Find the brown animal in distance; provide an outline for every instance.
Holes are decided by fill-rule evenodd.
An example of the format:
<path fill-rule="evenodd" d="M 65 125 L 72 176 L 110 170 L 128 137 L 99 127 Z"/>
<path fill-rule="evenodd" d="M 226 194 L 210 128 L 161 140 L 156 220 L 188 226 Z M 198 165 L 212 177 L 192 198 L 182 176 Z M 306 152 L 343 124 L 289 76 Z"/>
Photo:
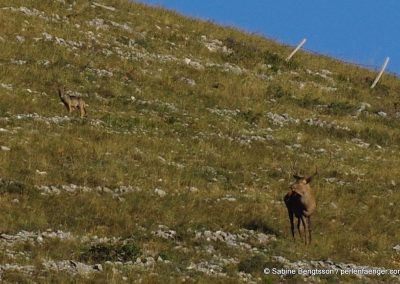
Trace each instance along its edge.
<path fill-rule="evenodd" d="M 284 198 L 284 201 L 288 211 L 293 239 L 295 239 L 294 220 L 294 215 L 297 219 L 297 228 L 301 239 L 300 222 L 302 223 L 304 230 L 305 244 L 307 244 L 307 231 L 308 233 L 308 243 L 311 243 L 311 216 L 316 208 L 316 202 L 315 197 L 313 193 L 309 184 L 318 172 L 317 168 L 315 173 L 307 178 L 302 176 L 295 175 L 293 176 L 296 180 L 290 187 L 291 191 L 286 194 Z"/>
<path fill-rule="evenodd" d="M 85 101 L 82 98 L 74 96 L 71 96 L 65 93 L 65 90 L 63 86 L 62 88 L 58 88 L 59 97 L 69 112 L 70 113 L 75 109 L 79 109 L 81 118 L 85 116 L 87 114 Z"/>

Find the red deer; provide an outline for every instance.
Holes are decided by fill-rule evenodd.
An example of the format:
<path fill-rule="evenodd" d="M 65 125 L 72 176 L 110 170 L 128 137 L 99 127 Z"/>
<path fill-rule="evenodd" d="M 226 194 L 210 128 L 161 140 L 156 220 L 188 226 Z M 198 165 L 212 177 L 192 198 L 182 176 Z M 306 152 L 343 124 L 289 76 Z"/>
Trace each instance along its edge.
<path fill-rule="evenodd" d="M 286 194 L 284 198 L 284 201 L 288 211 L 293 239 L 295 239 L 294 216 L 297 218 L 297 228 L 301 239 L 302 238 L 300 228 L 300 221 L 303 225 L 305 238 L 305 244 L 307 244 L 307 231 L 308 233 L 308 243 L 311 243 L 311 220 L 310 218 L 316 208 L 316 202 L 315 197 L 309 185 L 313 178 L 317 173 L 317 168 L 316 172 L 312 175 L 306 178 L 306 177 L 296 175 L 292 176 L 297 180 L 290 186 L 291 191 Z"/>

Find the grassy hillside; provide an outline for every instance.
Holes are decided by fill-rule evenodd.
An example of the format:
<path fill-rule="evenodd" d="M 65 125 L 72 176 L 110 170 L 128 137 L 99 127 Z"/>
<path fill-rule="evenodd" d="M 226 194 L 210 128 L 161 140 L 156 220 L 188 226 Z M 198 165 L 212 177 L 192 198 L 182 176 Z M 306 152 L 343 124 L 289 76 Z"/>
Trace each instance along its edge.
<path fill-rule="evenodd" d="M 77 1 L 66 0 L 44 1 L 0 0 L 0 209 L 0 279 L 11 282 L 71 282 L 79 282 L 210 283 L 300 281 L 396 281 L 392 276 L 365 277 L 331 275 L 316 277 L 264 275 L 263 268 L 302 268 L 374 267 L 397 269 L 400 263 L 400 254 L 393 248 L 400 244 L 399 194 L 400 80 L 386 74 L 375 89 L 368 88 L 376 74 L 332 59 L 299 52 L 289 64 L 284 61 L 291 49 L 259 36 L 186 18 L 171 12 L 121 0 Z M 291 239 L 287 213 L 282 199 L 292 181 L 293 163 L 301 174 L 311 174 L 317 165 L 319 173 L 312 186 L 317 195 L 318 207 L 313 219 L 313 245 L 306 246 Z M 56 90 L 62 84 L 70 93 L 83 97 L 89 106 L 87 117 L 81 119 L 77 111 L 69 114 L 61 103 Z"/>

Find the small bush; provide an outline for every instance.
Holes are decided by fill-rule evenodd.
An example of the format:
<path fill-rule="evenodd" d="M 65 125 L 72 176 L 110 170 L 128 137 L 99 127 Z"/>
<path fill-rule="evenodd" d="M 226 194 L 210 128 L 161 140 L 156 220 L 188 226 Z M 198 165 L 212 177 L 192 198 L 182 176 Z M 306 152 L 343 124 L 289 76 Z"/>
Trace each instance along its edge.
<path fill-rule="evenodd" d="M 110 261 L 134 261 L 138 257 L 140 253 L 140 249 L 136 245 L 132 243 L 122 244 L 113 244 L 110 243 L 106 244 L 98 244 L 92 245 L 88 248 L 86 250 L 81 256 L 82 260 L 87 261 L 99 262 Z"/>
<path fill-rule="evenodd" d="M 16 181 L 6 181 L 0 180 L 0 191 L 1 193 L 18 194 L 22 194 L 27 193 L 28 190 L 24 184 Z"/>
<path fill-rule="evenodd" d="M 276 98 L 291 97 L 291 94 L 287 91 L 280 85 L 273 84 L 268 86 L 265 97 L 267 98 L 265 99 L 271 98 L 269 97 Z"/>
<path fill-rule="evenodd" d="M 251 124 L 255 124 L 259 122 L 259 121 L 262 116 L 262 114 L 257 112 L 258 113 L 256 113 L 251 110 L 247 110 L 249 111 L 241 112 L 240 111 L 239 116 L 243 118 L 246 121 Z"/>
<path fill-rule="evenodd" d="M 262 273 L 265 267 L 265 265 L 266 261 L 259 255 L 240 261 L 238 265 L 238 270 L 241 272 L 243 272 L 251 274 L 258 273 L 256 274 Z"/>

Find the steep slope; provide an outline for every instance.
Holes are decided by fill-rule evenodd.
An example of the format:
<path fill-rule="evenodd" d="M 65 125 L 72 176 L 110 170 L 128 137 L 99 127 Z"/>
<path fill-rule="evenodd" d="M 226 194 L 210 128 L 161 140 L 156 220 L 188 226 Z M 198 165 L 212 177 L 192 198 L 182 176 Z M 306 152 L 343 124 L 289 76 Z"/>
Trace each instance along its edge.
<path fill-rule="evenodd" d="M 182 17 L 174 13 L 120 0 L 84 1 L 17 1 L 1 0 L 0 5 L 0 122 L 1 232 L 0 277 L 8 282 L 26 280 L 68 282 L 72 274 L 76 281 L 107 281 L 184 282 L 278 281 L 281 276 L 263 274 L 264 268 L 322 268 L 327 269 L 372 267 L 397 268 L 400 258 L 394 247 L 399 244 L 398 186 L 400 175 L 398 170 L 400 133 L 399 79 L 387 74 L 373 91 L 369 87 L 376 73 L 328 58 L 300 52 L 289 64 L 283 61 L 291 49 L 259 36 Z M 318 209 L 313 217 L 314 233 L 313 245 L 307 247 L 291 240 L 287 215 L 282 199 L 291 181 L 293 163 L 302 174 L 312 173 L 316 166 L 320 167 L 319 175 L 312 185 L 317 193 Z M 78 112 L 67 113 L 57 94 L 60 85 L 89 103 L 87 118 L 80 119 Z M 360 279 L 354 276 L 329 275 L 316 277 L 324 281 Z M 296 274 L 284 280 L 301 281 L 304 277 Z M 375 277 L 374 282 L 393 278 L 388 275 Z M 321 168 L 331 159 L 329 167 Z"/>

